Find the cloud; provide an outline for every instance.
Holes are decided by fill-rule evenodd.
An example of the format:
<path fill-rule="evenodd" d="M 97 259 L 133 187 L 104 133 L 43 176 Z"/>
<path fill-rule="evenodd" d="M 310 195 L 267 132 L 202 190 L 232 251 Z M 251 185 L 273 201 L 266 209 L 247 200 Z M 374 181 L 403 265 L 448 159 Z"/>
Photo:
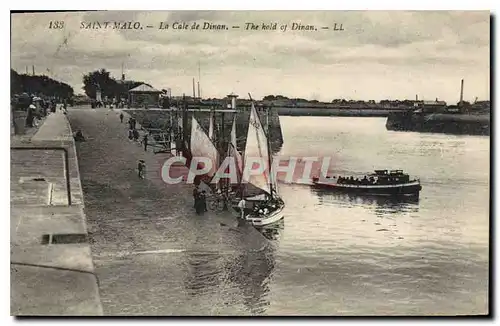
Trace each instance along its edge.
<path fill-rule="evenodd" d="M 477 81 L 470 86 L 481 97 L 489 97 L 489 67 L 490 20 L 488 12 L 470 12 L 442 11 L 438 12 L 346 11 L 178 11 L 172 12 L 116 11 L 97 11 L 93 12 L 12 14 L 11 66 L 22 72 L 25 66 L 36 65 L 38 71 L 52 70 L 54 76 L 80 89 L 82 75 L 94 69 L 105 68 L 118 78 L 123 62 L 128 77 L 147 81 L 153 84 L 170 85 L 179 92 L 190 92 L 191 78 L 198 75 L 198 61 L 202 67 L 203 80 L 211 79 L 219 84 L 204 85 L 206 96 L 222 96 L 236 89 L 246 94 L 246 89 L 265 95 L 270 92 L 293 93 L 304 98 L 314 93 L 324 99 L 330 99 L 332 95 L 322 84 L 337 85 L 336 89 L 361 98 L 390 93 L 385 89 L 390 86 L 394 92 L 393 97 L 401 97 L 417 85 L 426 91 L 442 88 L 444 98 L 454 98 L 456 93 L 441 86 L 443 79 L 454 85 L 460 76 Z M 157 30 L 160 22 L 212 23 L 242 26 L 226 31 Z M 133 30 L 113 29 L 80 29 L 80 22 L 101 22 L 128 21 L 154 25 L 152 29 Z M 248 31 L 244 28 L 247 21 L 258 25 L 276 23 L 278 29 L 273 31 Z M 306 31 L 289 31 L 292 22 L 319 27 L 328 26 L 330 30 Z M 371 90 L 351 89 L 344 85 L 361 84 L 359 78 L 376 81 Z M 49 21 L 65 21 L 65 30 L 48 29 Z M 430 89 L 418 80 L 405 78 L 410 75 L 425 79 Z M 332 31 L 335 24 L 343 26 L 344 32 Z M 289 25 L 286 32 L 278 30 L 283 24 Z M 387 74 L 379 74 L 388 71 L 394 72 L 392 76 Z M 308 80 L 306 84 L 297 79 Z"/>

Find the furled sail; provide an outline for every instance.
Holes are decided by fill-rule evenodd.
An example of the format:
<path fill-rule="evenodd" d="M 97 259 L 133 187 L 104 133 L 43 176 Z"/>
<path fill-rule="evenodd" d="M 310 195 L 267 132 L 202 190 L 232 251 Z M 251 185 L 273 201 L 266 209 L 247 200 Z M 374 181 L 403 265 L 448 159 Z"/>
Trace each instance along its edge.
<path fill-rule="evenodd" d="M 209 129 L 208 136 L 213 142 L 214 138 L 214 113 L 212 110 L 210 113 L 209 125 Z"/>
<path fill-rule="evenodd" d="M 192 157 L 202 157 L 211 160 L 212 166 L 210 170 L 207 174 L 208 176 L 213 177 L 218 167 L 218 163 L 219 155 L 217 150 L 213 143 L 207 135 L 194 116 L 193 115 L 192 120 L 190 145 L 190 150 Z"/>
<path fill-rule="evenodd" d="M 260 164 L 264 164 L 264 172 L 257 174 L 251 174 L 245 178 L 244 182 L 247 182 L 271 195 L 270 177 L 269 168 L 269 160 L 268 141 L 264 131 L 263 127 L 253 103 L 252 103 L 249 123 L 244 158 L 245 165 L 250 164 L 257 164 L 256 159 L 258 160 Z M 252 166 L 252 168 L 257 168 L 257 166 Z"/>

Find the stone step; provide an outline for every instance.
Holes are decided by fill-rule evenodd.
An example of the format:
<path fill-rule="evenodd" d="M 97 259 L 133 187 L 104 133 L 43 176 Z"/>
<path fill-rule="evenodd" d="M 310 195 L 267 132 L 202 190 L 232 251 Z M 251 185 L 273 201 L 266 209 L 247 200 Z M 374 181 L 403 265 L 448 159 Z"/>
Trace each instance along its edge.
<path fill-rule="evenodd" d="M 64 158 L 64 152 L 57 150 L 11 150 L 11 176 L 14 177 L 22 175 L 29 175 L 34 177 L 38 176 L 43 177 L 65 177 Z"/>

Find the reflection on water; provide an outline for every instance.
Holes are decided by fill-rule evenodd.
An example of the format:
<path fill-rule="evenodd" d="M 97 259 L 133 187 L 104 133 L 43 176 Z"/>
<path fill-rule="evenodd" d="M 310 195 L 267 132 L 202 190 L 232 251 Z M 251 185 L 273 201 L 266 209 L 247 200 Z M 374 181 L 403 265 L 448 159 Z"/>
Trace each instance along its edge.
<path fill-rule="evenodd" d="M 268 240 L 268 236 L 277 239 L 281 228 L 265 229 L 260 233 L 247 223 L 232 227 L 221 222 L 219 235 L 212 234 L 212 243 L 208 245 L 206 239 L 207 233 L 198 227 L 194 228 L 196 235 L 185 253 L 184 263 L 187 267 L 184 279 L 184 288 L 187 294 L 197 302 L 210 302 L 210 315 L 232 313 L 236 307 L 242 307 L 248 314 L 255 315 L 264 314 L 270 304 L 268 297 L 269 290 L 269 283 L 275 267 L 275 254 L 278 242 Z"/>
<path fill-rule="evenodd" d="M 281 238 L 283 234 L 284 230 L 284 219 L 283 219 L 278 222 L 272 225 L 257 229 L 265 238 L 271 241 L 279 241 Z"/>
<path fill-rule="evenodd" d="M 192 296 L 197 296 L 219 285 L 219 278 L 220 270 L 218 266 L 218 263 L 222 256 L 215 252 L 208 253 L 200 252 L 188 252 L 186 255 L 187 268 L 188 272 L 185 281 L 185 287 L 188 294 Z"/>
<path fill-rule="evenodd" d="M 419 208 L 419 197 L 415 196 L 390 197 L 382 196 L 358 195 L 335 192 L 311 187 L 311 192 L 318 197 L 318 205 L 333 205 L 345 207 L 362 207 L 374 211 L 376 215 L 395 214 L 406 212 L 418 212 Z"/>
<path fill-rule="evenodd" d="M 268 296 L 270 279 L 275 266 L 275 259 L 273 246 L 268 245 L 259 251 L 251 251 L 237 255 L 232 260 L 227 262 L 226 268 L 228 269 L 229 279 L 242 291 L 244 305 L 252 315 L 264 314 L 269 304 Z"/>

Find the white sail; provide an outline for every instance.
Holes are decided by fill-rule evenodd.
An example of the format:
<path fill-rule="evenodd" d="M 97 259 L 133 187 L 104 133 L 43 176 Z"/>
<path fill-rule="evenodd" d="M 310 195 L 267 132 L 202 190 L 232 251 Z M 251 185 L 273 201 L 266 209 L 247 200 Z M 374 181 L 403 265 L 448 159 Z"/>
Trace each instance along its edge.
<path fill-rule="evenodd" d="M 230 138 L 231 144 L 235 147 L 233 148 L 237 149 L 237 145 L 236 128 L 236 113 L 233 118 L 233 121 Z"/>
<path fill-rule="evenodd" d="M 192 123 L 190 145 L 190 150 L 193 157 L 201 157 L 206 158 L 211 160 L 212 164 L 211 170 L 206 174 L 212 177 L 217 170 L 218 166 L 218 162 L 219 156 L 218 152 L 212 141 L 208 137 L 204 130 L 203 130 L 193 115 L 192 119 Z"/>
<path fill-rule="evenodd" d="M 244 157 L 244 164 L 252 164 L 255 159 L 259 159 L 265 166 L 264 172 L 260 174 L 251 174 L 245 181 L 259 188 L 269 194 L 271 194 L 269 166 L 269 160 L 268 141 L 259 118 L 256 111 L 254 104 L 252 103 L 245 150 Z"/>
<path fill-rule="evenodd" d="M 213 142 L 214 138 L 214 113 L 212 110 L 210 113 L 209 125 L 209 129 L 208 136 Z"/>
<path fill-rule="evenodd" d="M 237 149 L 236 132 L 236 114 L 233 119 L 233 121 L 230 138 L 230 142 L 228 146 L 228 155 L 229 157 L 233 157 L 235 161 L 235 165 L 238 169 L 237 174 L 238 172 L 238 176 L 242 176 L 243 166 L 243 158 L 241 154 Z"/>

